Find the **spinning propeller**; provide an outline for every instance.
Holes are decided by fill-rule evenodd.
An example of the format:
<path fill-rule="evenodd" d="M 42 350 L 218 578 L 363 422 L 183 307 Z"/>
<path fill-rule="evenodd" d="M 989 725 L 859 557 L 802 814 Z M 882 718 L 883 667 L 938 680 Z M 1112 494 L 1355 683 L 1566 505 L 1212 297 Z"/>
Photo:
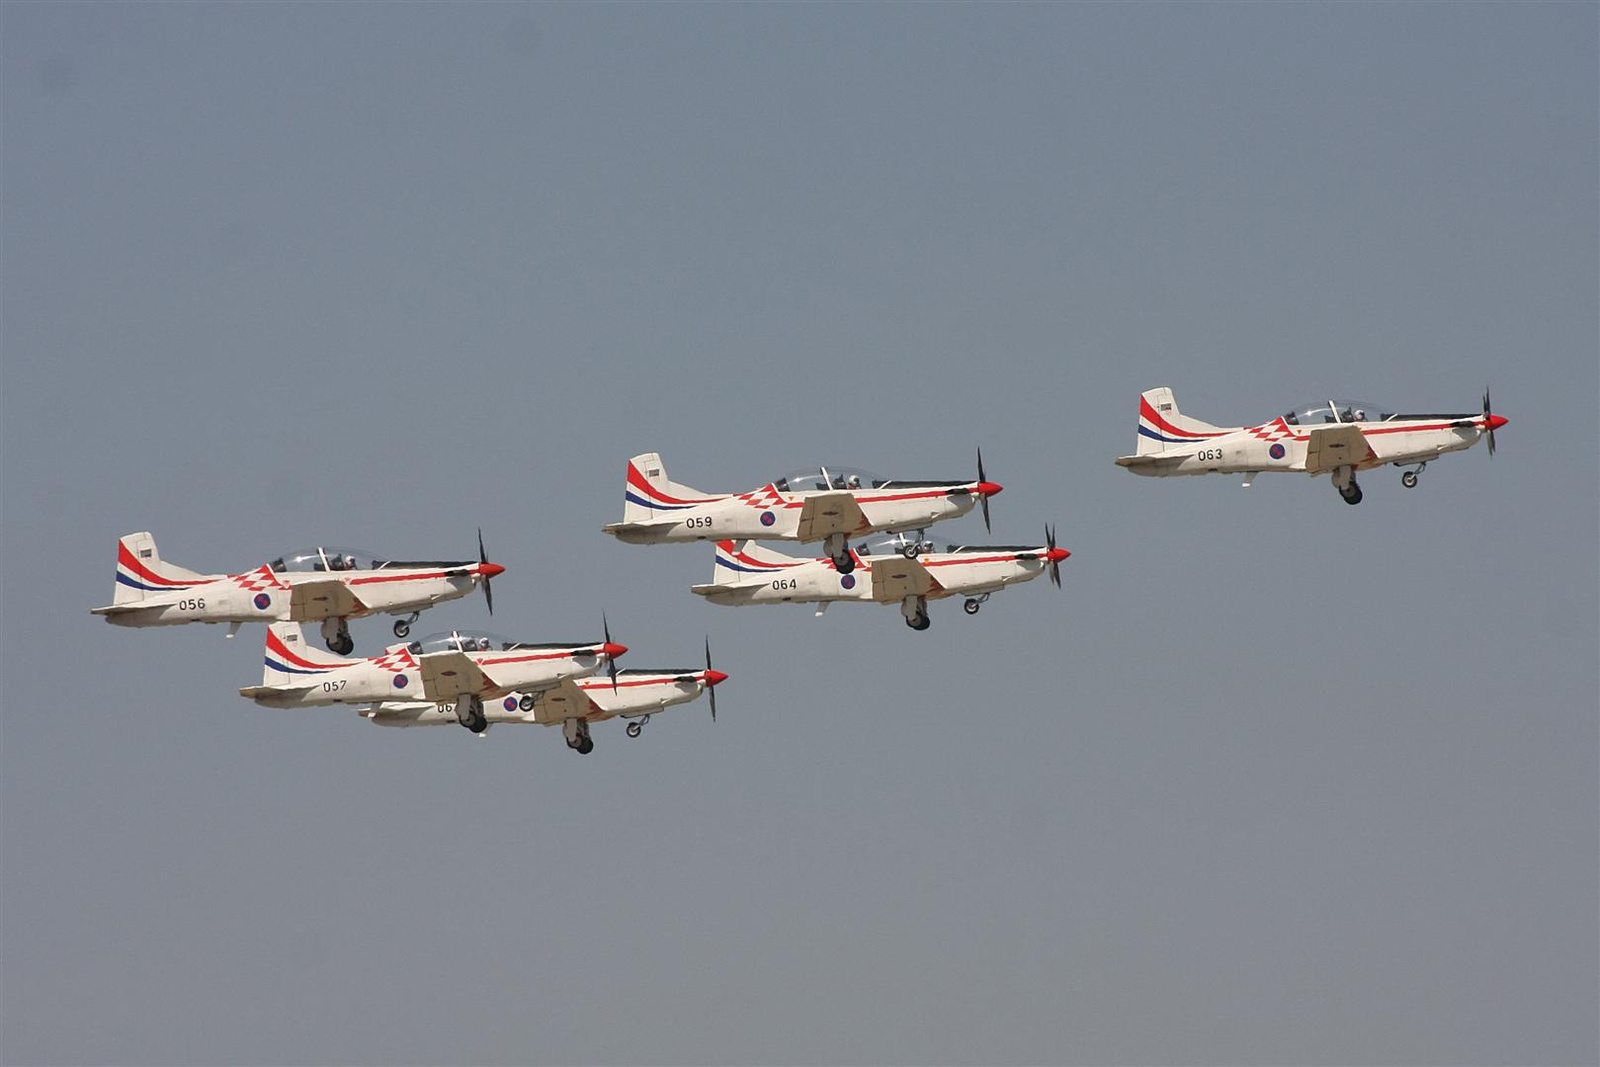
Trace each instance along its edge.
<path fill-rule="evenodd" d="M 709 638 L 707 637 L 705 646 L 706 662 L 706 669 L 704 677 L 708 692 L 712 720 L 716 722 L 716 702 L 715 687 L 729 676 L 725 673 L 713 669 L 709 645 Z"/>
<path fill-rule="evenodd" d="M 608 674 L 615 694 L 618 690 L 618 670 L 615 659 L 626 650 L 624 646 L 614 645 L 609 632 L 608 622 L 603 612 L 604 650 L 607 654 Z"/>
<path fill-rule="evenodd" d="M 1504 424 L 1506 420 L 1493 415 L 1492 410 L 1489 390 L 1486 386 L 1483 396 L 1483 416 L 1486 428 L 1488 452 L 1492 458 L 1496 450 L 1495 433 L 1497 426 Z"/>
<path fill-rule="evenodd" d="M 991 532 L 989 496 L 1000 491 L 1000 487 L 987 481 L 980 445 L 978 449 L 978 491 L 986 532 Z"/>
<path fill-rule="evenodd" d="M 1051 523 L 1045 526 L 1047 550 L 1045 557 L 1048 563 L 1051 582 L 1058 588 L 1061 588 L 1060 567 L 1060 562 L 1071 555 L 1069 551 L 1057 548 L 1055 530 Z"/>
<path fill-rule="evenodd" d="M 503 573 L 505 568 L 499 565 L 490 563 L 487 559 L 480 526 L 478 530 L 478 539 L 480 554 L 480 562 L 478 568 L 478 572 L 482 579 L 482 586 L 489 612 L 492 617 L 493 611 L 492 593 L 490 583 L 493 576 Z"/>

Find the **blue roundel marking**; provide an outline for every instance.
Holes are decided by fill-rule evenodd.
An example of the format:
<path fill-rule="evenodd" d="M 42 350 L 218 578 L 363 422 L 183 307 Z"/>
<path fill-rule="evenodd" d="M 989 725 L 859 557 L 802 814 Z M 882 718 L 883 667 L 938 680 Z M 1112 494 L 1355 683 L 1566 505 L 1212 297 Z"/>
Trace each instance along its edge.
<path fill-rule="evenodd" d="M 1273 443 L 1269 450 L 1269 455 L 1274 459 L 1282 459 L 1286 451 L 1284 447 L 1281 443 Z"/>
<path fill-rule="evenodd" d="M 761 524 L 769 527 L 775 524 L 776 518 L 774 513 L 769 510 L 762 513 L 760 517 Z"/>
<path fill-rule="evenodd" d="M 257 594 L 253 599 L 254 606 L 260 610 L 265 610 L 269 608 L 271 603 L 271 597 L 267 594 L 263 592 Z"/>
<path fill-rule="evenodd" d="M 503 703 L 503 707 L 507 712 L 511 712 L 517 710 L 518 702 L 515 698 L 508 696 Z"/>
<path fill-rule="evenodd" d="M 847 590 L 853 589 L 856 585 L 856 577 L 852 574 L 841 575 L 841 586 Z"/>
<path fill-rule="evenodd" d="M 408 676 L 402 673 L 396 675 L 393 682 L 395 688 L 404 688 L 408 683 Z"/>

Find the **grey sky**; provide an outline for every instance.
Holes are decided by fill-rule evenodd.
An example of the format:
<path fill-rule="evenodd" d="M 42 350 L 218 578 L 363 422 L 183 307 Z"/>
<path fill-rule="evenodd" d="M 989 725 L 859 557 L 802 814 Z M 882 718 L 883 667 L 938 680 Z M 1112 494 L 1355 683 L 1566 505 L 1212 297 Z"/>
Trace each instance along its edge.
<path fill-rule="evenodd" d="M 1595 5 L 776 6 L 58 5 L 3 4 L 3 378 L 0 1060 L 10 1063 L 529 1062 L 1596 1063 L 1598 602 Z M 604 610 L 633 667 L 693 662 L 707 633 L 728 681 L 715 728 L 702 702 L 659 716 L 636 742 L 610 726 L 580 759 L 549 729 L 378 731 L 348 712 L 272 713 L 234 695 L 259 677 L 261 630 L 114 631 L 86 611 L 110 600 L 115 537 L 150 528 L 169 560 L 201 569 L 239 568 L 320 539 L 411 557 L 470 552 L 477 525 L 501 564 L 492 628 L 534 640 L 596 633 Z M 912 634 L 891 610 L 720 610 L 686 591 L 711 573 L 710 549 L 615 545 L 625 458 L 655 448 L 680 482 L 736 490 L 808 461 L 845 462 L 916 478 L 970 473 L 979 444 L 997 481 L 994 539 L 1011 543 L 1059 523 L 1066 593 L 1037 582 Z M 1133 446 L 1137 392 L 1166 383 L 1193 416 L 1238 424 L 1336 393 L 1418 410 L 1473 410 L 1486 383 L 1510 422 L 1493 463 L 1481 447 L 1431 466 L 1414 492 L 1385 469 L 1351 509 L 1321 480 L 1137 480 L 1110 463 Z M 433 611 L 425 628 L 489 623 L 478 598 Z M 358 651 L 382 646 L 385 624 L 357 623 Z M 939 541 L 978 537 L 975 517 L 937 531 Z"/>

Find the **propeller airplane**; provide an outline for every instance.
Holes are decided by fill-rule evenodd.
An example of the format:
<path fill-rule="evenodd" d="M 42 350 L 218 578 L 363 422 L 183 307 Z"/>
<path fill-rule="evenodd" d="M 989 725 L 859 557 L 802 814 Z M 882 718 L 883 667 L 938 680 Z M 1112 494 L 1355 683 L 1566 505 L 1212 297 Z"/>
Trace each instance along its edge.
<path fill-rule="evenodd" d="M 487 560 L 479 530 L 479 561 L 405 561 L 376 559 L 365 552 L 325 546 L 288 554 L 240 574 L 201 574 L 163 561 L 150 532 L 133 533 L 120 538 L 113 605 L 91 609 L 112 624 L 133 627 L 166 626 L 196 622 L 228 624 L 228 637 L 234 636 L 244 622 L 268 621 L 321 622 L 321 634 L 330 651 L 347 656 L 354 647 L 347 620 L 382 613 L 403 616 L 392 625 L 395 636 L 404 639 L 424 608 L 463 596 L 481 584 L 491 616 L 493 612 L 491 580 L 506 569 Z"/>
<path fill-rule="evenodd" d="M 1298 408 L 1261 425 L 1231 428 L 1214 426 L 1181 414 L 1169 388 L 1160 387 L 1141 394 L 1136 454 L 1117 458 L 1115 462 L 1137 474 L 1157 477 L 1219 473 L 1243 473 L 1245 488 L 1262 472 L 1298 472 L 1315 476 L 1328 473 L 1336 490 L 1348 504 L 1360 504 L 1363 495 L 1355 474 L 1384 465 L 1416 466 L 1402 474 L 1402 486 L 1415 489 L 1421 471 L 1437 456 L 1468 448 L 1484 437 L 1491 457 L 1495 451 L 1495 432 L 1509 420 L 1492 412 L 1489 391 L 1484 392 L 1481 413 L 1437 414 L 1400 414 L 1360 401 L 1330 400 Z"/>
<path fill-rule="evenodd" d="M 716 687 L 730 676 L 712 667 L 708 641 L 705 668 L 623 669 L 612 682 L 595 679 L 566 679 L 547 689 L 523 693 L 514 692 L 484 706 L 484 733 L 489 725 L 500 723 L 526 723 L 562 726 L 568 747 L 584 755 L 594 750 L 589 726 L 617 717 L 629 719 L 625 733 L 636 739 L 652 715 L 668 707 L 695 700 L 702 692 L 708 693 L 713 722 L 716 718 Z M 357 710 L 373 724 L 392 727 L 448 725 L 461 721 L 447 706 L 426 701 L 387 701 Z"/>
<path fill-rule="evenodd" d="M 980 450 L 976 480 L 911 481 L 879 478 L 853 468 L 818 468 L 781 477 L 755 490 L 738 494 L 708 494 L 670 480 L 658 453 L 637 455 L 627 465 L 623 522 L 605 525 L 602 530 L 624 542 L 639 544 L 703 540 L 774 540 L 822 543 L 840 573 L 849 573 L 855 566 L 848 539 L 876 532 L 917 532 L 917 550 L 930 546 L 925 540 L 926 529 L 934 523 L 961 516 L 980 505 L 987 530 L 989 526 L 989 498 L 1002 492 L 1002 486 L 987 480 Z"/>
<path fill-rule="evenodd" d="M 976 614 L 992 593 L 1048 572 L 1053 583 L 1060 588 L 1060 564 L 1071 552 L 1056 545 L 1054 529 L 1047 526 L 1044 546 L 948 546 L 947 552 L 909 552 L 914 546 L 902 538 L 892 538 L 876 546 L 862 545 L 853 551 L 856 563 L 865 567 L 860 575 L 840 568 L 829 557 L 799 560 L 746 542 L 723 541 L 717 544 L 714 581 L 691 589 L 713 603 L 734 606 L 775 603 L 816 603 L 818 616 L 837 601 L 899 603 L 907 625 L 918 631 L 929 628 L 928 601 L 963 595 L 966 614 Z"/>
<path fill-rule="evenodd" d="M 273 622 L 267 633 L 262 686 L 241 688 L 239 693 L 261 705 L 280 708 L 379 703 L 411 695 L 432 705 L 451 705 L 456 720 L 477 734 L 488 728 L 484 702 L 518 694 L 531 694 L 607 669 L 613 685 L 619 684 L 615 662 L 628 648 L 612 641 L 607 625 L 601 642 L 538 644 L 518 642 L 479 631 L 452 631 L 389 647 L 381 656 L 350 660 L 308 648 L 298 622 Z"/>

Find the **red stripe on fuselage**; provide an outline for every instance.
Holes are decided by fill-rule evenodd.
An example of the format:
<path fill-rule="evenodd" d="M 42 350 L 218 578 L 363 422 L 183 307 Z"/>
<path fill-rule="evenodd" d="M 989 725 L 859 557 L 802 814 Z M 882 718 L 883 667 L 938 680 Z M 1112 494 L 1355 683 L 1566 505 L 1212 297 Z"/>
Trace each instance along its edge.
<path fill-rule="evenodd" d="M 131 571 L 143 581 L 163 586 L 188 588 L 196 585 L 209 583 L 217 580 L 217 576 L 204 576 L 191 579 L 169 579 L 155 573 L 134 555 L 125 544 L 119 542 L 118 563 Z"/>
<path fill-rule="evenodd" d="M 1156 428 L 1170 434 L 1186 438 L 1210 438 L 1222 436 L 1234 431 L 1201 432 L 1181 429 L 1173 425 L 1158 412 L 1145 398 L 1141 397 L 1141 417 L 1152 423 Z"/>
<path fill-rule="evenodd" d="M 340 660 L 332 662 L 319 662 L 309 660 L 290 650 L 278 636 L 277 634 L 269 629 L 267 640 L 267 648 L 288 662 L 296 666 L 319 670 L 323 670 L 333 667 L 348 666 L 360 661 L 350 661 Z"/>
<path fill-rule="evenodd" d="M 722 497 L 693 500 L 680 499 L 660 491 L 648 482 L 637 468 L 630 462 L 628 466 L 628 472 L 627 479 L 629 484 L 649 496 L 664 504 L 689 505 L 711 503 L 721 499 Z"/>

